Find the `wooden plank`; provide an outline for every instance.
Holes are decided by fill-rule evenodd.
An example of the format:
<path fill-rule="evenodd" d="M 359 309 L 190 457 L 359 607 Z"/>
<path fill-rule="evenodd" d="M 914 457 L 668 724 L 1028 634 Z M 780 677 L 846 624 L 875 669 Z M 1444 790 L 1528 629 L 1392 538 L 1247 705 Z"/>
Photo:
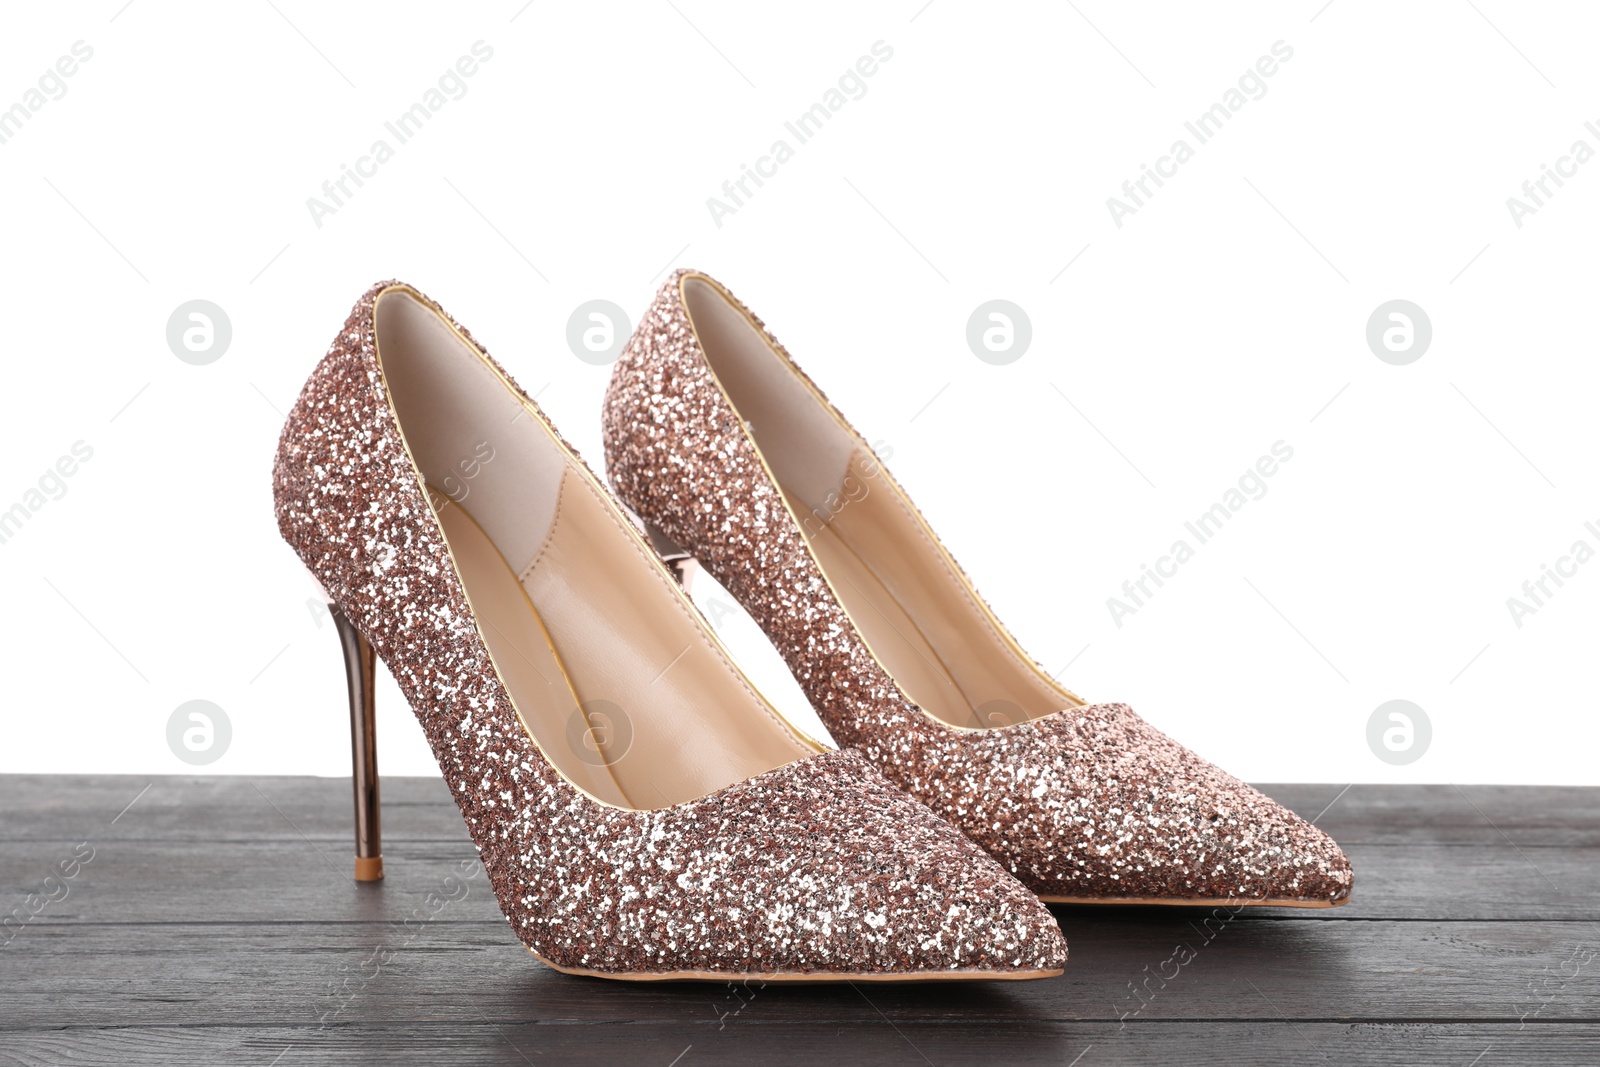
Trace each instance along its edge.
<path fill-rule="evenodd" d="M 1571 846 L 1600 847 L 1600 787 L 1476 785 L 1351 785 L 1346 792 L 1342 786 L 1262 784 L 1258 788 L 1329 832 L 1342 845 L 1384 843 L 1490 845 L 1514 842 L 1518 847 Z"/>
<path fill-rule="evenodd" d="M 551 1024 L 709 1022 L 741 1003 L 726 984 L 607 982 L 564 975 L 546 968 L 521 948 L 503 922 L 455 922 L 448 910 L 410 924 L 180 924 L 36 925 L 22 931 L 0 954 L 6 980 L 0 1027 L 133 1026 L 179 1022 L 193 1026 L 347 1023 L 384 1024 L 465 1017 L 465 1007 Z M 1060 978 L 1018 984 L 865 985 L 878 1009 L 898 1021 L 931 1022 L 981 1018 L 994 1022 L 1245 1019 L 1548 1022 L 1600 1020 L 1600 932 L 1583 923 L 1241 923 L 1192 927 L 1186 922 L 1097 920 L 1070 927 L 1071 960 Z M 849 985 L 757 989 L 762 1022 L 846 1026 L 859 1018 L 860 995 Z"/>
<path fill-rule="evenodd" d="M 632 984 L 573 978 L 545 969 L 516 944 L 491 896 L 452 801 L 437 778 L 386 780 L 387 881 L 379 887 L 350 882 L 349 784 L 343 779 L 0 776 L 0 903 L 25 915 L 0 933 L 0 1063 L 296 1063 L 307 1057 L 350 1055 L 395 1064 L 577 1062 L 703 1063 L 930 1062 L 1272 1064 L 1327 1061 L 1402 1064 L 1593 1063 L 1600 1045 L 1600 823 L 1595 790 L 1483 787 L 1269 786 L 1268 791 L 1337 834 L 1357 866 L 1356 902 L 1336 911 L 1115 908 L 1056 908 L 1073 952 L 1062 978 L 1018 985 L 840 985 L 733 990 L 726 984 Z M 82 867 L 65 882 L 46 879 L 74 857 Z"/>
<path fill-rule="evenodd" d="M 401 917 L 475 853 L 470 841 L 387 841 L 385 846 L 386 878 L 381 884 L 357 886 L 351 880 L 353 853 L 349 841 L 286 839 L 192 842 L 122 838 L 114 826 L 104 835 L 84 838 L 94 857 L 70 883 L 67 898 L 41 911 L 39 922 L 379 921 Z M 1246 909 L 1241 921 L 1276 920 L 1335 923 L 1372 919 L 1495 920 L 1600 920 L 1600 849 L 1371 845 L 1350 848 L 1357 876 L 1353 902 L 1334 910 Z M 14 840 L 0 851 L 0 916 L 35 892 L 61 861 L 70 857 L 79 840 Z M 472 918 L 490 919 L 499 915 L 486 892 L 466 909 Z M 1076 921 L 1102 907 L 1060 908 L 1063 921 Z"/>
<path fill-rule="evenodd" d="M 88 776 L 0 775 L 0 840 L 81 840 L 114 826 L 117 836 L 140 840 L 195 841 L 230 840 L 309 840 L 347 844 L 353 841 L 353 803 L 349 778 L 241 776 Z M 398 841 L 468 841 L 465 824 L 442 778 L 398 777 L 381 779 L 383 838 Z"/>
<path fill-rule="evenodd" d="M 723 1028 L 705 1024 L 552 1027 L 465 1008 L 456 1018 L 376 1027 L 344 1027 L 323 1031 L 285 1027 L 153 1028 L 8 1033 L 0 1062 L 28 1067 L 69 1062 L 87 1067 L 237 1063 L 285 1067 L 338 1060 L 434 1067 L 527 1067 L 531 1064 L 630 1064 L 675 1067 L 764 1064 L 815 1067 L 820 1063 L 908 1065 L 979 1063 L 1043 1067 L 1172 1067 L 1282 1067 L 1286 1064 L 1352 1063 L 1409 1067 L 1499 1067 L 1544 1064 L 1593 1064 L 1600 1044 L 1600 1025 L 1392 1024 L 1216 1022 L 1177 1024 L 1025 1024 L 1000 1027 L 961 1023 L 917 1027 L 884 1019 L 859 997 L 860 1009 L 848 1024 L 824 1028 L 759 1023 L 758 1001 Z"/>
<path fill-rule="evenodd" d="M 318 841 L 348 841 L 353 834 L 349 780 L 317 777 L 0 775 L 0 840 L 57 839 L 80 836 L 107 823 L 147 786 L 151 787 L 117 823 L 120 832 L 132 837 L 177 840 L 237 839 L 245 836 L 287 840 L 302 834 Z M 1332 833 L 1343 844 L 1508 845 L 1523 847 L 1600 847 L 1600 787 L 1322 785 L 1266 784 L 1259 788 Z M 382 780 L 385 836 L 398 840 L 464 840 L 465 828 L 441 778 L 431 777 L 387 777 Z"/>

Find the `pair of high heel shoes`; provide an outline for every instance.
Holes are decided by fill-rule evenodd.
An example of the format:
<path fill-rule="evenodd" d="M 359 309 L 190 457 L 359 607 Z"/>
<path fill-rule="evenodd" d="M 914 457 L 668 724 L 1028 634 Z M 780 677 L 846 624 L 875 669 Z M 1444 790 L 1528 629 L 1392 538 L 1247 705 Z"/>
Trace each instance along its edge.
<path fill-rule="evenodd" d="M 273 478 L 279 529 L 327 594 L 346 647 L 356 752 L 357 878 L 381 878 L 371 692 L 374 653 L 386 663 L 420 720 L 515 934 L 541 960 L 562 971 L 618 978 L 1025 979 L 1061 973 L 1067 944 L 1044 902 L 1340 905 L 1351 892 L 1349 861 L 1327 835 L 1153 729 L 1123 704 L 1088 704 L 1059 686 L 1018 647 L 869 448 L 750 312 L 706 275 L 680 271 L 667 282 L 616 363 L 602 418 L 614 497 L 496 362 L 431 300 L 402 283 L 380 283 L 363 296 L 295 404 L 282 434 Z M 740 601 L 775 644 L 841 749 L 824 749 L 788 724 L 739 670 L 680 585 L 696 560 Z"/>

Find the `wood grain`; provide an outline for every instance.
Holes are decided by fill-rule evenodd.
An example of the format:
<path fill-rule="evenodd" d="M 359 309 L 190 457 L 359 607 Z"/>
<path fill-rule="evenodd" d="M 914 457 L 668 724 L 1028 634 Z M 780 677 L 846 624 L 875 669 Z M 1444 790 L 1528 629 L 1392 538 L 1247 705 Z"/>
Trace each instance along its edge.
<path fill-rule="evenodd" d="M 629 984 L 562 976 L 536 963 L 507 930 L 448 793 L 437 779 L 385 779 L 386 882 L 362 887 L 350 881 L 350 795 L 345 779 L 0 775 L 0 916 L 13 915 L 0 937 L 0 1063 L 296 1063 L 350 1056 L 383 1063 L 808 1063 L 1244 1064 L 1318 1063 L 1511 1064 L 1600 1063 L 1600 790 L 1507 787 L 1267 786 L 1347 844 L 1358 873 L 1355 902 L 1338 910 L 1247 909 L 1223 922 L 1210 909 L 1056 907 L 1072 953 L 1062 978 L 1018 985 L 730 987 L 726 984 Z M 60 864 L 78 857 L 76 874 L 63 879 Z"/>

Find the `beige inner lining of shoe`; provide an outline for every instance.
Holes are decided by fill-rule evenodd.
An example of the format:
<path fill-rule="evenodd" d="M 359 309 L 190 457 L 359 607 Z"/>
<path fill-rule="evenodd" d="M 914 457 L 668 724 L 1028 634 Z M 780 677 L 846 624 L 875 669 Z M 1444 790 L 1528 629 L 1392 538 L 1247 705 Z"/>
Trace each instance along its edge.
<path fill-rule="evenodd" d="M 375 310 L 380 365 L 408 448 L 420 472 L 493 663 L 526 729 L 541 751 L 569 781 L 604 803 L 619 807 L 657 808 L 690 800 L 817 752 L 752 687 L 600 486 L 495 370 L 444 320 L 405 288 L 382 293 Z"/>
<path fill-rule="evenodd" d="M 874 656 L 911 700 L 943 722 L 966 728 L 999 727 L 1046 715 L 1082 702 L 1038 669 L 984 605 L 894 481 L 880 468 L 866 443 L 834 414 L 823 399 L 765 339 L 757 326 L 708 279 L 688 275 L 681 287 L 697 336 L 714 373 L 776 481 L 823 574 Z"/>

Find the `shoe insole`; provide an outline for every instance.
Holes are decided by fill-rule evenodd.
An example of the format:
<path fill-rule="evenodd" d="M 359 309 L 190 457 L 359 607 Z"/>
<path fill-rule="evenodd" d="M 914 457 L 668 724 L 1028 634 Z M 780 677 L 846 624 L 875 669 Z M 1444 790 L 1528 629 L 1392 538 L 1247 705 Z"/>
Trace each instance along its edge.
<path fill-rule="evenodd" d="M 546 755 L 571 782 L 602 801 L 620 807 L 633 807 L 612 775 L 605 748 L 612 741 L 604 724 L 590 725 L 541 618 L 508 563 L 485 532 L 461 505 L 449 500 L 436 512 L 492 660 L 525 728 Z"/>
<path fill-rule="evenodd" d="M 855 489 L 850 498 L 839 498 L 831 513 L 815 512 L 793 494 L 785 493 L 789 507 L 800 519 L 813 554 L 869 648 L 909 698 L 938 719 L 963 727 L 1001 727 L 1049 714 L 1075 703 L 1046 679 L 1001 634 L 932 544 L 887 479 L 873 474 L 876 462 L 858 450 L 848 465 L 845 483 Z"/>
<path fill-rule="evenodd" d="M 525 727 L 547 757 L 567 778 L 599 799 L 622 807 L 655 808 L 686 802 L 814 753 L 731 665 L 701 619 L 643 544 L 637 541 L 586 478 L 570 467 L 562 476 L 557 507 L 545 540 L 519 575 L 468 511 L 452 501 L 438 512 L 489 650 Z"/>

